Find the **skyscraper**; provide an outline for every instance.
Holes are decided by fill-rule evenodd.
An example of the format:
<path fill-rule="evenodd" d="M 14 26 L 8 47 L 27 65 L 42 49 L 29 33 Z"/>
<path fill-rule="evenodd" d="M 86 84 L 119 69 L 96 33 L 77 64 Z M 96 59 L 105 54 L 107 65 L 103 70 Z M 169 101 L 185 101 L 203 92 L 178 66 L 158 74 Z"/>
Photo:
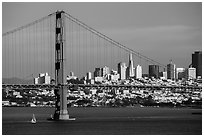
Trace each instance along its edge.
<path fill-rule="evenodd" d="M 188 67 L 188 79 L 196 79 L 196 68 L 194 68 L 190 67 L 189 69 Z"/>
<path fill-rule="evenodd" d="M 192 67 L 195 68 L 196 68 L 196 77 L 201 76 L 202 78 L 202 51 L 195 51 L 193 55 L 192 53 Z"/>
<path fill-rule="evenodd" d="M 175 80 L 176 78 L 176 65 L 172 63 L 172 60 L 169 65 L 168 63 L 167 66 L 167 79 L 170 79 Z"/>
<path fill-rule="evenodd" d="M 130 53 L 129 56 L 129 65 L 127 69 L 127 78 L 135 77 L 134 76 L 134 71 L 133 64 L 132 53 Z"/>
<path fill-rule="evenodd" d="M 119 64 L 118 62 L 118 72 L 121 80 L 127 79 L 126 78 L 126 68 L 127 68 L 125 63 L 120 62 Z"/>
<path fill-rule="evenodd" d="M 91 72 L 88 72 L 87 75 L 87 80 L 91 80 Z"/>
<path fill-rule="evenodd" d="M 105 66 L 106 67 L 101 68 L 101 74 L 102 72 L 101 76 L 104 77 L 108 75 L 109 73 L 110 75 L 110 72 L 109 67 Z"/>
<path fill-rule="evenodd" d="M 180 79 L 180 80 L 184 78 L 185 78 L 185 68 L 176 68 L 176 79 Z"/>
<path fill-rule="evenodd" d="M 142 78 L 142 66 L 138 65 L 137 66 L 135 70 L 135 78 Z"/>
<path fill-rule="evenodd" d="M 101 73 L 101 68 L 95 68 L 94 75 L 94 77 L 101 77 L 102 71 Z"/>
<path fill-rule="evenodd" d="M 150 77 L 159 78 L 159 66 L 157 65 L 149 65 L 149 77 L 152 78 Z"/>

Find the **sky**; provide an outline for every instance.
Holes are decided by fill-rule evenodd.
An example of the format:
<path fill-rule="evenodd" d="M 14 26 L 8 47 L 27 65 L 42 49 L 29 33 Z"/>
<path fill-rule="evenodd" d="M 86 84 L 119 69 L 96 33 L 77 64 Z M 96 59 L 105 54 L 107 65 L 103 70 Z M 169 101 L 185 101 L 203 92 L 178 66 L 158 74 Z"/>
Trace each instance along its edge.
<path fill-rule="evenodd" d="M 122 2 L 106 3 L 102 2 L 92 3 L 81 3 L 83 2 L 73 3 L 68 2 L 66 3 L 48 3 L 50 2 L 42 3 L 13 3 L 11 2 L 7 3 L 3 2 L 2 7 L 2 32 L 4 33 L 31 22 L 45 16 L 58 10 L 63 10 L 82 21 L 93 28 L 126 46 L 146 56 L 163 64 L 168 64 L 171 58 L 177 67 L 182 67 L 187 68 L 191 62 L 191 57 L 193 52 L 202 50 L 202 2 L 180 2 L 170 3 L 148 2 L 144 3 L 136 2 L 130 3 Z"/>

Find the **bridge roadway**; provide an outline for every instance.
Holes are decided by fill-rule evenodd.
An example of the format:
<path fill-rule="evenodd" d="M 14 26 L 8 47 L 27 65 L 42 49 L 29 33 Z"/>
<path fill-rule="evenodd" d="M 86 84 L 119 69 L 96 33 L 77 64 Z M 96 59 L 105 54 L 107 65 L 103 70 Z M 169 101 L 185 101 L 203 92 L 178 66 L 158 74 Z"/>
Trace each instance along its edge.
<path fill-rule="evenodd" d="M 84 87 L 93 88 L 91 87 L 100 88 L 123 88 L 127 89 L 131 88 L 140 89 L 164 89 L 162 88 L 169 89 L 183 89 L 196 90 L 200 90 L 203 88 L 199 86 L 159 86 L 149 85 L 151 86 L 143 85 L 116 85 L 94 84 L 86 85 L 88 84 L 67 84 L 62 86 L 77 87 L 86 88 Z M 60 85 L 46 84 L 2 84 L 2 89 L 8 88 L 11 89 L 26 89 L 30 90 L 39 89 L 55 89 L 59 88 Z"/>

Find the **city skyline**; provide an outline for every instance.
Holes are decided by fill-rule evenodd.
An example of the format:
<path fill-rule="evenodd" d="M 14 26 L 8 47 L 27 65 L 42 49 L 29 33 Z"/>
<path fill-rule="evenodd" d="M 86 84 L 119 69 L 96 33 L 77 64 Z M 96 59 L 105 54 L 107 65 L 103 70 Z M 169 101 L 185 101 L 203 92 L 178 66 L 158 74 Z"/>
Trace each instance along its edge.
<path fill-rule="evenodd" d="M 148 68 L 148 73 L 143 73 L 142 70 L 142 66 L 139 65 L 141 64 L 134 64 L 134 62 L 132 59 L 132 53 L 130 52 L 129 56 L 129 60 L 127 64 L 129 66 L 126 66 L 126 62 L 119 62 L 117 66 L 118 66 L 117 70 L 115 70 L 105 65 L 101 67 L 95 67 L 95 70 L 92 72 L 90 71 L 86 73 L 90 75 L 93 73 L 93 78 L 98 77 L 109 79 L 107 76 L 108 73 L 110 75 L 113 70 L 114 72 L 113 76 L 118 74 L 118 80 L 137 79 L 143 78 L 146 77 L 160 79 L 166 79 L 177 81 L 175 80 L 187 79 L 185 80 L 192 79 L 198 79 L 202 78 L 202 75 L 196 75 L 197 70 L 196 67 L 193 67 L 192 64 L 185 68 L 180 68 L 176 67 L 176 63 L 175 65 L 172 61 L 170 63 L 166 65 L 166 69 L 162 70 L 159 65 L 154 65 L 150 64 L 148 65 L 149 69 Z M 202 58 L 199 57 L 198 60 L 196 60 L 200 70 L 200 68 L 202 68 Z M 82 78 L 81 78 L 76 75 L 75 74 L 75 78 L 83 79 L 84 78 L 90 80 L 88 77 L 91 77 L 89 76 L 84 74 Z M 69 76 L 74 76 L 74 72 L 72 71 L 71 71 Z M 196 52 L 198 51 L 195 52 L 202 56 L 202 51 Z M 192 58 L 192 63 L 195 59 Z M 193 57 L 194 53 L 192 53 L 192 55 Z M 202 73 L 202 72 L 203 71 L 199 72 Z"/>
<path fill-rule="evenodd" d="M 202 23 L 201 19 L 202 15 L 201 12 L 202 8 L 201 3 L 3 3 L 2 10 L 2 32 L 4 33 L 31 22 L 44 16 L 54 12 L 57 10 L 62 9 L 91 26 L 100 32 L 106 34 L 110 37 L 126 46 L 165 65 L 168 64 L 171 58 L 176 65 L 176 66 L 186 68 L 191 64 L 191 54 L 195 51 L 202 51 L 202 47 L 201 43 L 202 39 L 201 35 L 202 33 Z M 31 14 L 27 14 L 28 9 Z M 135 67 L 139 63 L 134 63 Z M 35 7 L 38 7 L 37 12 Z M 117 68 L 116 64 L 114 68 Z M 147 71 L 147 68 L 143 68 Z M 93 69 L 88 71 L 93 71 Z"/>

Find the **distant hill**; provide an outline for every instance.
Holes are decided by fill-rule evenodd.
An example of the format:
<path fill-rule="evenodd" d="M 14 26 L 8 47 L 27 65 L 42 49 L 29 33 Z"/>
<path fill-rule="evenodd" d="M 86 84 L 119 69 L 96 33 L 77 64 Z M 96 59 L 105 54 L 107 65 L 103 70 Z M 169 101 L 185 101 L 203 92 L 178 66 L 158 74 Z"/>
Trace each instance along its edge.
<path fill-rule="evenodd" d="M 33 82 L 34 84 L 33 79 L 28 80 L 17 78 L 2 78 L 2 84 L 33 84 Z"/>

